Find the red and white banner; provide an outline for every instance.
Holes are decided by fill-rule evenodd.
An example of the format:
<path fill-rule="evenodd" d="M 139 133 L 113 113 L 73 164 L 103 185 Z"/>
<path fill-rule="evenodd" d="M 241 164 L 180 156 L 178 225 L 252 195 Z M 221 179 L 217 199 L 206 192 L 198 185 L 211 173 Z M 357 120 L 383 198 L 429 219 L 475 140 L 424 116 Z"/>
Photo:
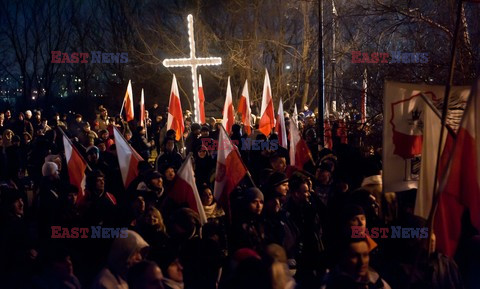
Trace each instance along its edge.
<path fill-rule="evenodd" d="M 144 91 L 143 87 L 141 92 L 140 107 L 140 125 L 145 128 L 146 128 L 145 119 L 145 108 L 144 95 Z"/>
<path fill-rule="evenodd" d="M 224 129 L 220 129 L 219 136 L 216 170 L 214 193 L 215 199 L 226 208 L 228 208 L 230 194 L 232 191 L 245 176 L 247 173 L 247 169 L 243 162 L 237 149 L 226 134 Z"/>
<path fill-rule="evenodd" d="M 275 129 L 278 135 L 279 146 L 283 147 L 283 148 L 287 149 L 287 139 L 285 121 L 282 99 L 280 97 L 278 112 L 277 118 L 276 127 Z"/>
<path fill-rule="evenodd" d="M 252 133 L 251 122 L 251 110 L 249 97 L 248 88 L 248 82 L 246 79 L 243 89 L 238 105 L 238 111 L 241 115 L 241 120 L 244 127 L 244 129 L 247 135 L 249 135 Z"/>
<path fill-rule="evenodd" d="M 180 205 L 187 204 L 189 208 L 195 211 L 199 214 L 200 220 L 202 225 L 207 223 L 207 218 L 199 195 L 195 180 L 193 167 L 192 162 L 192 157 L 188 156 L 178 171 L 175 178 L 174 183 L 170 192 L 169 197 L 176 203 Z"/>
<path fill-rule="evenodd" d="M 384 120 L 383 143 L 383 179 L 384 191 L 389 192 L 395 192 L 402 191 L 418 187 L 418 175 L 412 174 L 412 166 L 411 159 L 421 155 L 422 151 L 425 107 L 426 105 L 421 96 L 421 92 L 436 106 L 441 106 L 444 92 L 444 86 L 421 85 L 386 81 L 385 85 L 384 96 Z M 468 96 L 470 87 L 452 87 L 452 95 L 464 95 Z M 463 97 L 455 97 L 451 99 L 460 99 Z M 434 140 L 438 143 L 438 139 Z"/>
<path fill-rule="evenodd" d="M 259 124 L 259 131 L 268 137 L 271 133 L 272 130 L 275 126 L 275 116 L 273 104 L 273 100 L 271 91 L 271 87 L 268 73 L 267 69 L 266 72 L 265 77 L 262 97 L 261 116 Z"/>
<path fill-rule="evenodd" d="M 297 127 L 294 122 L 290 122 L 290 129 L 289 133 L 290 147 L 289 152 L 290 162 L 290 166 L 295 167 L 303 171 L 303 167 L 309 160 L 313 160 L 311 153 L 305 141 L 302 139 Z"/>
<path fill-rule="evenodd" d="M 234 123 L 234 109 L 233 105 L 231 88 L 230 83 L 230 77 L 228 77 L 226 96 L 223 112 L 223 115 L 222 124 L 229 135 L 231 133 L 232 127 Z"/>
<path fill-rule="evenodd" d="M 138 163 L 144 159 L 130 146 L 115 126 L 114 128 L 114 137 L 119 165 L 122 177 L 123 183 L 126 189 L 130 183 L 138 174 Z"/>
<path fill-rule="evenodd" d="M 198 103 L 198 111 L 200 124 L 204 124 L 206 123 L 205 116 L 205 112 L 204 107 L 205 99 L 202 81 L 201 75 L 199 75 L 199 84 L 198 88 L 199 90 L 198 95 L 199 99 L 197 103 Z"/>
<path fill-rule="evenodd" d="M 133 95 L 131 81 L 130 79 L 129 81 L 124 99 L 124 107 L 126 118 L 125 118 L 127 122 L 128 122 L 134 119 L 134 112 L 133 99 Z"/>
<path fill-rule="evenodd" d="M 470 221 L 477 231 L 480 231 L 480 79 L 478 79 L 469 98 L 455 141 L 451 146 L 448 140 L 442 155 L 443 160 L 448 159 L 447 165 L 439 169 L 439 187 L 440 197 L 434 221 L 434 231 L 436 235 L 436 242 L 438 250 L 453 258 L 454 256 L 461 236 L 462 228 L 462 217 L 466 209 L 468 209 Z"/>
<path fill-rule="evenodd" d="M 85 183 L 86 179 L 85 175 L 85 171 L 87 167 L 87 163 L 86 162 L 78 151 L 71 143 L 64 133 L 63 137 L 63 141 L 66 160 L 67 165 L 68 169 L 69 180 L 70 184 L 75 185 L 78 189 L 78 194 L 77 203 L 81 203 L 85 196 Z"/>
<path fill-rule="evenodd" d="M 173 75 L 172 85 L 171 90 L 169 102 L 168 116 L 167 123 L 167 130 L 173 129 L 176 133 L 176 140 L 179 141 L 182 137 L 184 131 L 184 127 L 183 114 L 180 99 L 177 82 L 175 75 Z"/>

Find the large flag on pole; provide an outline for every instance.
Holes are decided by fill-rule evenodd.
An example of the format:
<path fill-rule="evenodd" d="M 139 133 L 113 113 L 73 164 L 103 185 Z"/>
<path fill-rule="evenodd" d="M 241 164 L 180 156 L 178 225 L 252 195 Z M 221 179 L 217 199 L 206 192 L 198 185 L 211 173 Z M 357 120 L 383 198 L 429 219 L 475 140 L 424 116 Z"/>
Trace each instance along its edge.
<path fill-rule="evenodd" d="M 287 139 L 285 123 L 285 119 L 284 115 L 282 99 L 280 98 L 278 110 L 277 120 L 276 125 L 276 129 L 275 129 L 278 135 L 279 146 L 283 147 L 283 148 L 287 149 Z"/>
<path fill-rule="evenodd" d="M 294 106 L 294 111 L 292 115 L 293 122 L 294 122 L 297 127 L 298 127 L 298 112 L 296 102 Z"/>
<path fill-rule="evenodd" d="M 173 75 L 172 85 L 171 90 L 169 102 L 168 116 L 167 123 L 167 130 L 173 129 L 176 133 L 176 140 L 179 141 L 182 137 L 184 131 L 184 127 L 183 114 L 180 99 L 177 82 L 175 75 Z"/>
<path fill-rule="evenodd" d="M 241 120 L 247 135 L 250 135 L 252 131 L 251 124 L 251 110 L 249 97 L 248 88 L 248 82 L 246 79 L 243 89 L 238 105 L 238 112 L 241 113 Z"/>
<path fill-rule="evenodd" d="M 199 118 L 200 124 L 202 124 L 206 123 L 205 116 L 205 111 L 204 107 L 205 99 L 203 88 L 203 85 L 201 75 L 199 75 L 199 85 L 198 87 L 199 91 L 198 95 L 199 99 L 197 103 L 198 103 L 199 109 L 198 107 L 199 113 Z"/>
<path fill-rule="evenodd" d="M 229 135 L 231 133 L 232 127 L 234 123 L 234 109 L 233 105 L 231 88 L 230 83 L 230 77 L 228 77 L 226 96 L 223 112 L 223 115 L 222 124 Z"/>
<path fill-rule="evenodd" d="M 141 92 L 140 109 L 140 125 L 145 128 L 146 128 L 145 119 L 145 110 L 144 95 L 144 91 L 143 87 Z"/>
<path fill-rule="evenodd" d="M 133 95 L 131 81 L 130 79 L 129 82 L 127 86 L 127 88 L 124 99 L 124 107 L 126 118 L 125 118 L 127 122 L 128 122 L 134 119 L 134 114 L 133 99 Z"/>
<path fill-rule="evenodd" d="M 199 215 L 202 225 L 207 223 L 207 218 L 199 195 L 195 180 L 191 154 L 186 158 L 186 159 L 178 171 L 176 175 L 172 189 L 171 188 L 169 196 L 176 204 L 187 204 L 189 208 L 197 212 Z"/>
<path fill-rule="evenodd" d="M 361 101 L 361 123 L 364 124 L 366 123 L 367 113 L 367 72 L 366 68 L 365 68 L 363 76 L 362 88 Z"/>
<path fill-rule="evenodd" d="M 217 160 L 214 193 L 215 199 L 226 208 L 228 208 L 230 194 L 232 191 L 245 176 L 247 173 L 247 169 L 241 158 L 237 148 L 231 141 L 223 128 L 220 131 L 219 136 Z"/>
<path fill-rule="evenodd" d="M 455 254 L 461 234 L 462 228 L 462 216 L 465 210 L 468 209 L 471 224 L 475 227 L 477 231 L 480 231 L 480 79 L 477 79 L 476 83 L 468 100 L 462 120 L 453 146 L 446 146 L 444 150 L 442 157 L 449 156 L 449 161 L 446 167 L 442 171 L 439 167 L 439 181 L 440 179 L 438 208 L 434 220 L 434 231 L 436 235 L 436 241 L 438 250 L 451 257 Z"/>
<path fill-rule="evenodd" d="M 311 153 L 305 141 L 301 137 L 297 127 L 294 122 L 290 122 L 290 133 L 289 131 L 290 146 L 289 154 L 290 160 L 290 165 L 299 169 L 303 171 L 303 167 L 309 160 L 313 160 Z"/>
<path fill-rule="evenodd" d="M 265 76 L 263 92 L 262 97 L 261 116 L 259 124 L 259 131 L 268 137 L 275 125 L 275 117 L 271 89 L 269 77 L 267 69 Z"/>
<path fill-rule="evenodd" d="M 126 189 L 130 183 L 138 174 L 138 163 L 144 159 L 130 146 L 115 126 L 114 128 L 114 137 L 119 165 L 122 177 L 123 183 Z"/>
<path fill-rule="evenodd" d="M 70 184 L 75 185 L 78 189 L 78 194 L 77 203 L 81 202 L 85 197 L 85 184 L 86 180 L 85 171 L 87 167 L 87 163 L 86 162 L 76 148 L 72 144 L 65 134 L 63 134 L 63 141 L 66 160 L 67 165 L 68 169 L 69 180 Z"/>

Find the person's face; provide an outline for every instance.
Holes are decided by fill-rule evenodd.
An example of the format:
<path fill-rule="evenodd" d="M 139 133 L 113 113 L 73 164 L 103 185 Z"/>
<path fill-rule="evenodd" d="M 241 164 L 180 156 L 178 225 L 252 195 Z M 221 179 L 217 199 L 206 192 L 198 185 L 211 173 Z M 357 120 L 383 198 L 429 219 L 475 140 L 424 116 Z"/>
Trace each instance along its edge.
<path fill-rule="evenodd" d="M 164 279 L 161 269 L 157 266 L 153 266 L 155 267 L 151 267 L 144 275 L 143 284 L 143 287 L 140 288 L 147 289 L 164 289 L 163 282 L 162 283 L 163 277 Z"/>
<path fill-rule="evenodd" d="M 74 204 L 76 203 L 78 197 L 77 194 L 73 193 L 68 193 L 67 198 L 68 203 L 73 205 Z"/>
<path fill-rule="evenodd" d="M 358 242 L 350 244 L 344 264 L 343 268 L 345 272 L 356 279 L 360 277 L 367 277 L 368 272 L 369 260 L 369 249 L 367 243 L 364 241 Z"/>
<path fill-rule="evenodd" d="M 162 116 L 158 115 L 156 117 L 156 121 L 157 123 L 161 122 L 162 118 Z"/>
<path fill-rule="evenodd" d="M 134 265 L 142 261 L 143 259 L 143 257 L 140 251 L 136 251 L 131 255 L 127 261 L 127 267 L 129 268 Z"/>
<path fill-rule="evenodd" d="M 201 137 L 208 137 L 209 135 L 209 131 L 208 130 L 204 130 L 202 131 L 201 132 Z"/>
<path fill-rule="evenodd" d="M 265 209 L 267 212 L 275 214 L 279 212 L 281 208 L 281 203 L 279 198 L 274 198 L 265 202 Z"/>
<path fill-rule="evenodd" d="M 151 184 L 154 188 L 158 189 L 162 189 L 163 187 L 163 180 L 160 176 L 159 178 L 154 178 L 151 180 Z"/>
<path fill-rule="evenodd" d="M 20 198 L 13 203 L 13 208 L 15 216 L 16 215 L 23 216 L 24 214 L 24 204 L 22 199 Z"/>
<path fill-rule="evenodd" d="M 207 151 L 203 146 L 198 152 L 198 154 L 199 158 L 203 158 L 201 159 L 205 158 L 206 154 L 207 156 Z"/>
<path fill-rule="evenodd" d="M 275 191 L 281 194 L 281 195 L 285 197 L 287 194 L 289 189 L 288 182 L 285 182 L 275 187 Z"/>
<path fill-rule="evenodd" d="M 24 139 L 25 143 L 27 143 L 31 141 L 30 137 L 28 135 L 24 135 Z"/>
<path fill-rule="evenodd" d="M 83 127 L 84 131 L 89 132 L 90 130 L 90 125 L 86 125 Z"/>
<path fill-rule="evenodd" d="M 101 136 L 102 139 L 107 140 L 109 136 L 108 130 L 107 132 L 104 132 Z"/>
<path fill-rule="evenodd" d="M 320 183 L 324 185 L 328 185 L 330 183 L 331 175 L 329 171 L 317 169 L 316 174 L 316 178 Z"/>
<path fill-rule="evenodd" d="M 171 263 L 167 269 L 167 273 L 169 278 L 170 279 L 177 282 L 183 282 L 183 268 L 178 259 L 176 259 L 172 264 Z"/>
<path fill-rule="evenodd" d="M 146 216 L 146 223 L 149 225 L 154 226 L 159 224 L 160 220 L 156 214 L 152 211 L 149 211 Z"/>
<path fill-rule="evenodd" d="M 94 163 L 98 160 L 99 156 L 95 153 L 91 153 L 87 155 L 87 158 L 89 162 Z"/>
<path fill-rule="evenodd" d="M 102 192 L 104 191 L 105 183 L 104 177 L 97 177 L 95 185 L 95 187 L 98 192 Z"/>
<path fill-rule="evenodd" d="M 68 280 L 71 275 L 73 275 L 73 265 L 70 256 L 66 256 L 64 260 L 59 260 L 53 263 L 53 271 L 57 273 L 56 275 L 60 277 L 61 280 Z"/>
<path fill-rule="evenodd" d="M 308 202 L 310 197 L 310 190 L 307 182 L 300 185 L 300 186 L 296 192 L 294 192 L 293 196 L 294 196 L 297 202 Z"/>
<path fill-rule="evenodd" d="M 108 115 L 108 114 L 107 110 L 102 110 L 101 113 L 102 118 L 103 117 L 107 117 Z"/>
<path fill-rule="evenodd" d="M 143 197 L 142 196 L 138 196 L 133 203 L 132 206 L 135 212 L 142 214 L 145 212 L 145 202 Z"/>
<path fill-rule="evenodd" d="M 210 206 L 212 204 L 213 200 L 213 196 L 212 191 L 208 188 L 203 191 L 202 198 L 202 204 L 205 206 Z"/>
<path fill-rule="evenodd" d="M 272 161 L 272 166 L 273 170 L 280 172 L 284 172 L 286 168 L 286 159 L 283 157 L 278 157 L 273 163 Z"/>
<path fill-rule="evenodd" d="M 6 118 L 10 118 L 11 117 L 11 113 L 8 109 L 5 113 Z"/>
<path fill-rule="evenodd" d="M 362 228 L 366 228 L 366 216 L 362 214 L 358 215 L 356 215 L 349 220 L 349 225 L 352 226 L 361 226 Z"/>
<path fill-rule="evenodd" d="M 106 144 L 104 143 L 100 143 L 96 146 L 99 148 L 100 152 L 105 152 L 106 150 Z"/>
<path fill-rule="evenodd" d="M 174 147 L 174 141 L 172 140 L 168 140 L 166 144 L 166 150 L 170 152 L 173 151 Z"/>
<path fill-rule="evenodd" d="M 175 172 L 173 168 L 168 168 L 165 172 L 165 174 L 166 180 L 170 181 L 174 181 L 173 180 L 175 176 Z"/>
<path fill-rule="evenodd" d="M 249 210 L 253 213 L 257 215 L 260 215 L 263 209 L 264 203 L 264 201 L 263 200 L 259 198 L 256 198 L 250 202 L 249 205 Z"/>
<path fill-rule="evenodd" d="M 10 131 L 8 132 L 7 132 L 6 136 L 7 140 L 11 140 L 14 134 L 12 134 L 14 133 Z"/>
<path fill-rule="evenodd" d="M 132 134 L 128 133 L 127 134 L 126 132 L 125 137 L 127 141 L 131 139 L 132 138 Z"/>

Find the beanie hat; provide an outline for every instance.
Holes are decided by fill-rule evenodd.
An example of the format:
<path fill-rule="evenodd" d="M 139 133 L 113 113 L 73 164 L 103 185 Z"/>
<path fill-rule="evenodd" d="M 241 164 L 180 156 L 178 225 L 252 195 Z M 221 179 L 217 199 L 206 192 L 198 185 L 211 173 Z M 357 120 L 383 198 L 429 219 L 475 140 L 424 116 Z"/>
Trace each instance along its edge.
<path fill-rule="evenodd" d="M 278 172 L 273 172 L 268 178 L 267 183 L 271 188 L 275 188 L 277 186 L 286 182 L 288 182 L 288 178 L 284 173 Z"/>
<path fill-rule="evenodd" d="M 52 176 L 56 174 L 57 174 L 58 168 L 57 164 L 53 162 L 45 162 L 42 167 L 42 175 L 48 177 L 48 176 Z"/>
<path fill-rule="evenodd" d="M 344 216 L 345 220 L 349 220 L 355 216 L 360 215 L 365 215 L 365 213 L 364 209 L 360 206 L 356 204 L 348 204 L 344 206 L 342 210 L 342 216 Z"/>
<path fill-rule="evenodd" d="M 98 155 L 100 151 L 99 151 L 98 147 L 94 146 L 89 146 L 91 147 L 88 147 L 86 151 L 87 155 L 92 154 L 94 153 Z"/>
<path fill-rule="evenodd" d="M 154 170 L 147 172 L 145 176 L 145 180 L 148 182 L 153 179 L 157 179 L 162 177 L 162 176 L 158 171 Z"/>
<path fill-rule="evenodd" d="M 254 187 L 250 188 L 248 188 L 245 193 L 244 198 L 247 203 L 249 203 L 258 198 L 259 199 L 264 200 L 264 196 L 262 192 L 258 188 Z"/>

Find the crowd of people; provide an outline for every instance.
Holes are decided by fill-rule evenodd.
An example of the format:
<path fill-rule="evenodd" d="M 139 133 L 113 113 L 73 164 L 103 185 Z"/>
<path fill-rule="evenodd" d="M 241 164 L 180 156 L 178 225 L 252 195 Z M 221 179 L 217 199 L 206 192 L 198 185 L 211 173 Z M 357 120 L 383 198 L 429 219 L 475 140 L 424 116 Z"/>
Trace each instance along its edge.
<path fill-rule="evenodd" d="M 156 106 L 146 115 L 145 128 L 134 121 L 127 123 L 120 116 L 110 117 L 106 108 L 100 106 L 95 120 L 85 121 L 79 113 L 72 120 L 66 115 L 56 114 L 49 119 L 39 111 L 18 112 L 14 115 L 8 110 L 0 114 L 0 196 L 1 206 L 0 227 L 0 288 L 142 288 L 205 289 L 382 288 L 463 288 L 461 273 L 453 260 L 438 252 L 427 255 L 430 244 L 421 239 L 385 239 L 366 236 L 352 239 L 352 226 L 367 228 L 384 228 L 394 224 L 412 228 L 426 227 L 425 220 L 413 215 L 416 190 L 386 194 L 382 193 L 381 158 L 377 154 L 334 141 L 334 150 L 318 148 L 315 116 L 312 112 L 299 118 L 299 129 L 311 152 L 312 160 L 300 170 L 291 170 L 288 150 L 281 147 L 260 146 L 260 150 L 240 150 L 240 154 L 251 175 L 240 182 L 225 205 L 217 202 L 213 195 L 217 152 L 205 144 L 218 139 L 220 127 L 216 119 L 210 117 L 205 124 L 194 123 L 186 114 L 184 141 L 176 142 L 175 131 L 166 130 L 166 118 Z M 196 184 L 208 222 L 203 225 L 196 211 L 172 200 L 175 176 L 186 156 L 193 155 Z M 138 164 L 139 175 L 125 188 L 122 181 L 113 134 L 115 126 L 144 160 Z M 88 163 L 84 195 L 78 187 L 70 184 L 63 143 L 65 133 Z M 234 124 L 230 137 L 233 141 L 251 138 L 262 142 L 278 140 L 276 133 L 266 136 L 256 131 L 248 137 L 240 124 Z M 95 228 L 108 228 L 119 233 L 93 239 L 91 232 Z M 90 229 L 87 238 L 82 237 L 80 228 Z M 285 114 L 286 128 L 292 118 Z"/>

